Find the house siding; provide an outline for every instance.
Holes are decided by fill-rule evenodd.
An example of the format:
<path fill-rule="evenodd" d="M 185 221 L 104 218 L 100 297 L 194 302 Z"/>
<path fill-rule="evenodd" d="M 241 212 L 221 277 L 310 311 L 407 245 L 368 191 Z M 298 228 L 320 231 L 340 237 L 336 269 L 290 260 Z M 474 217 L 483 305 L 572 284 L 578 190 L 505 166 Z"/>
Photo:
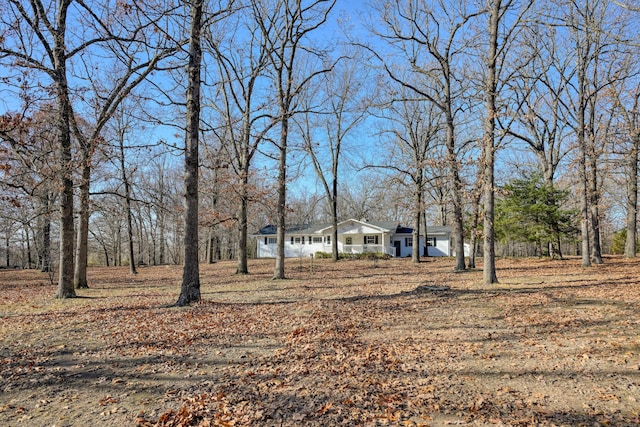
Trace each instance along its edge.
<path fill-rule="evenodd" d="M 349 219 L 338 225 L 338 252 L 345 253 L 380 252 L 399 257 L 410 257 L 412 252 L 412 245 L 408 245 L 408 239 L 412 239 L 411 229 L 388 223 L 371 224 Z M 300 257 L 308 257 L 318 252 L 330 253 L 333 249 L 330 242 L 331 230 L 329 226 L 309 226 L 307 227 L 296 227 L 294 232 L 285 234 L 285 257 L 289 258 Z M 450 231 L 447 227 L 434 227 L 437 232 L 428 233 L 429 240 L 435 238 L 435 246 L 428 246 L 428 256 L 451 256 Z M 271 226 L 266 226 L 257 235 L 257 258 L 275 258 L 277 249 L 275 241 L 275 229 Z M 423 254 L 424 240 L 422 235 L 419 239 L 421 256 Z M 322 239 L 321 243 L 312 241 L 317 240 Z"/>
<path fill-rule="evenodd" d="M 331 246 L 323 243 L 314 243 L 308 244 L 306 241 L 305 244 L 296 244 L 298 243 L 291 244 L 289 238 L 285 243 L 285 258 L 302 257 L 307 257 L 318 252 L 331 252 Z M 264 240 L 259 242 L 257 249 L 257 258 L 276 258 L 277 245 L 275 243 L 271 244 L 264 244 Z"/>
<path fill-rule="evenodd" d="M 448 235 L 429 235 L 428 233 L 427 238 L 436 238 L 436 246 L 428 246 L 428 256 L 450 256 L 450 240 Z M 410 257 L 412 254 L 412 246 L 407 246 L 407 238 L 412 239 L 412 234 L 395 234 L 393 238 L 393 242 L 400 241 L 400 257 Z M 419 239 L 420 249 L 420 254 L 423 255 L 424 249 L 424 239 L 422 234 Z"/>

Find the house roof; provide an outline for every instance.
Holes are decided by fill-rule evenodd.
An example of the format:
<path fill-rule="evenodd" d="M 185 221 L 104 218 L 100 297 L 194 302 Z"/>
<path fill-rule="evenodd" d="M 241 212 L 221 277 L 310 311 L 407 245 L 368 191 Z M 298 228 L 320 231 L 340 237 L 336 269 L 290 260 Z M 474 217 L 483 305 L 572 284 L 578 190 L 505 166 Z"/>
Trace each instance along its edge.
<path fill-rule="evenodd" d="M 393 232 L 397 234 L 412 234 L 413 228 L 400 225 L 396 222 L 388 221 L 376 222 L 378 221 L 361 221 L 353 219 L 340 222 L 338 225 L 350 222 L 356 222 L 376 227 L 385 232 Z M 287 227 L 285 233 L 288 234 L 306 235 L 313 234 L 319 234 L 331 228 L 331 224 L 301 224 L 293 225 Z M 447 226 L 427 226 L 428 235 L 447 235 L 451 233 L 451 227 Z M 276 225 L 267 225 L 259 230 L 255 235 L 275 235 L 277 230 Z"/>
<path fill-rule="evenodd" d="M 452 230 L 450 226 L 427 226 L 427 234 L 430 235 L 446 235 L 450 234 Z"/>
<path fill-rule="evenodd" d="M 448 235 L 452 232 L 451 227 L 447 226 L 427 226 L 427 233 L 429 236 Z M 395 232 L 397 234 L 412 234 L 414 228 L 403 226 L 398 226 Z"/>
<path fill-rule="evenodd" d="M 346 223 L 358 223 L 364 225 L 372 226 L 379 229 L 383 232 L 390 232 L 395 230 L 399 225 L 395 222 L 379 222 L 362 220 L 348 219 L 349 220 L 342 221 L 338 223 L 338 227 Z M 332 227 L 332 225 L 328 225 L 316 231 L 322 232 Z"/>
<path fill-rule="evenodd" d="M 313 225 L 307 224 L 299 224 L 295 225 L 291 225 L 286 227 L 285 234 L 298 234 L 302 235 L 313 234 L 320 230 L 325 228 L 330 227 L 325 224 L 317 224 Z M 277 231 L 277 227 L 274 225 L 267 225 L 259 230 L 256 234 L 259 235 L 275 235 Z"/>

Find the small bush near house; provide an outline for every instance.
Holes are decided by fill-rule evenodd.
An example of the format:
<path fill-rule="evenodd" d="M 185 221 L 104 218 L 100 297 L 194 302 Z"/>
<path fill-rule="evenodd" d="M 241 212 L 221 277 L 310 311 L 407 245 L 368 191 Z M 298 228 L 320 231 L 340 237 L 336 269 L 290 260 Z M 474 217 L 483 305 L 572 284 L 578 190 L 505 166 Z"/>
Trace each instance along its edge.
<path fill-rule="evenodd" d="M 364 259 L 367 260 L 384 259 L 386 260 L 391 258 L 390 255 L 379 252 L 368 252 L 364 253 L 338 253 L 338 259 L 360 260 Z M 332 257 L 332 254 L 327 252 L 317 251 L 319 252 L 315 252 L 315 258 L 322 259 L 328 259 Z"/>
<path fill-rule="evenodd" d="M 332 254 L 327 252 L 318 251 L 314 253 L 315 258 L 322 259 L 327 259 L 332 257 Z"/>

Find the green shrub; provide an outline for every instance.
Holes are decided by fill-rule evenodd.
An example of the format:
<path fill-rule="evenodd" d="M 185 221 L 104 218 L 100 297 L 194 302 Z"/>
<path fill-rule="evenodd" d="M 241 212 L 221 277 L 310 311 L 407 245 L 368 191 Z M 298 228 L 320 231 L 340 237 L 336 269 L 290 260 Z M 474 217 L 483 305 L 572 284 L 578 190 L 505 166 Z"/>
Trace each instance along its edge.
<path fill-rule="evenodd" d="M 364 253 L 338 253 L 338 259 L 363 259 L 367 260 L 384 259 L 389 259 L 392 257 L 390 255 L 379 252 L 368 252 Z M 314 253 L 314 257 L 320 259 L 327 259 L 332 258 L 332 253 L 319 251 Z"/>
<path fill-rule="evenodd" d="M 317 251 L 316 253 L 315 251 L 314 257 L 320 259 L 327 259 L 332 257 L 332 254 L 327 252 Z"/>
<path fill-rule="evenodd" d="M 390 259 L 391 257 L 390 255 L 379 252 L 365 252 L 367 253 L 348 254 L 348 256 L 352 259 L 377 260 L 384 259 Z"/>
<path fill-rule="evenodd" d="M 627 236 L 627 232 L 626 228 L 620 230 L 613 235 L 611 248 L 610 251 L 613 254 L 618 254 L 620 255 L 625 253 L 626 240 Z M 636 247 L 640 246 L 640 242 L 636 242 Z"/>

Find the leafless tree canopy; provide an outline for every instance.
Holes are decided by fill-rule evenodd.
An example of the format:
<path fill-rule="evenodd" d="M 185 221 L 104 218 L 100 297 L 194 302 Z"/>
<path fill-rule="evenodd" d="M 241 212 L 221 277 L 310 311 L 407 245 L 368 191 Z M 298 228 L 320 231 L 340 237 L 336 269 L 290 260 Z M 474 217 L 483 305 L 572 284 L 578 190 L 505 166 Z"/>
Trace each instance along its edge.
<path fill-rule="evenodd" d="M 4 265 L 42 269 L 57 286 L 58 298 L 75 297 L 77 288 L 88 287 L 87 266 L 128 264 L 132 273 L 145 264 L 183 263 L 185 267 L 180 305 L 198 300 L 198 262 L 236 258 L 238 274 L 249 274 L 248 261 L 255 253 L 254 232 L 268 224 L 278 227 L 274 278 L 284 278 L 284 236 L 288 225 L 313 222 L 331 224 L 350 218 L 397 221 L 419 233 L 432 224 L 451 225 L 456 271 L 475 266 L 475 254 L 483 255 L 484 282 L 497 282 L 495 257 L 507 253 L 514 242 L 501 240 L 494 218 L 503 183 L 537 170 L 550 187 L 569 190 L 572 196 L 563 208 L 580 211 L 579 234 L 561 236 L 541 250 L 550 256 L 579 255 L 583 266 L 604 262 L 606 253 L 636 254 L 640 86 L 638 8 L 631 1 L 591 0 L 578 3 L 558 0 L 410 1 L 337 2 L 333 0 L 144 1 L 135 3 L 59 0 L 0 0 L 0 198 L 0 258 Z M 340 258 L 335 234 L 332 258 Z M 414 262 L 422 256 L 416 244 Z"/>

